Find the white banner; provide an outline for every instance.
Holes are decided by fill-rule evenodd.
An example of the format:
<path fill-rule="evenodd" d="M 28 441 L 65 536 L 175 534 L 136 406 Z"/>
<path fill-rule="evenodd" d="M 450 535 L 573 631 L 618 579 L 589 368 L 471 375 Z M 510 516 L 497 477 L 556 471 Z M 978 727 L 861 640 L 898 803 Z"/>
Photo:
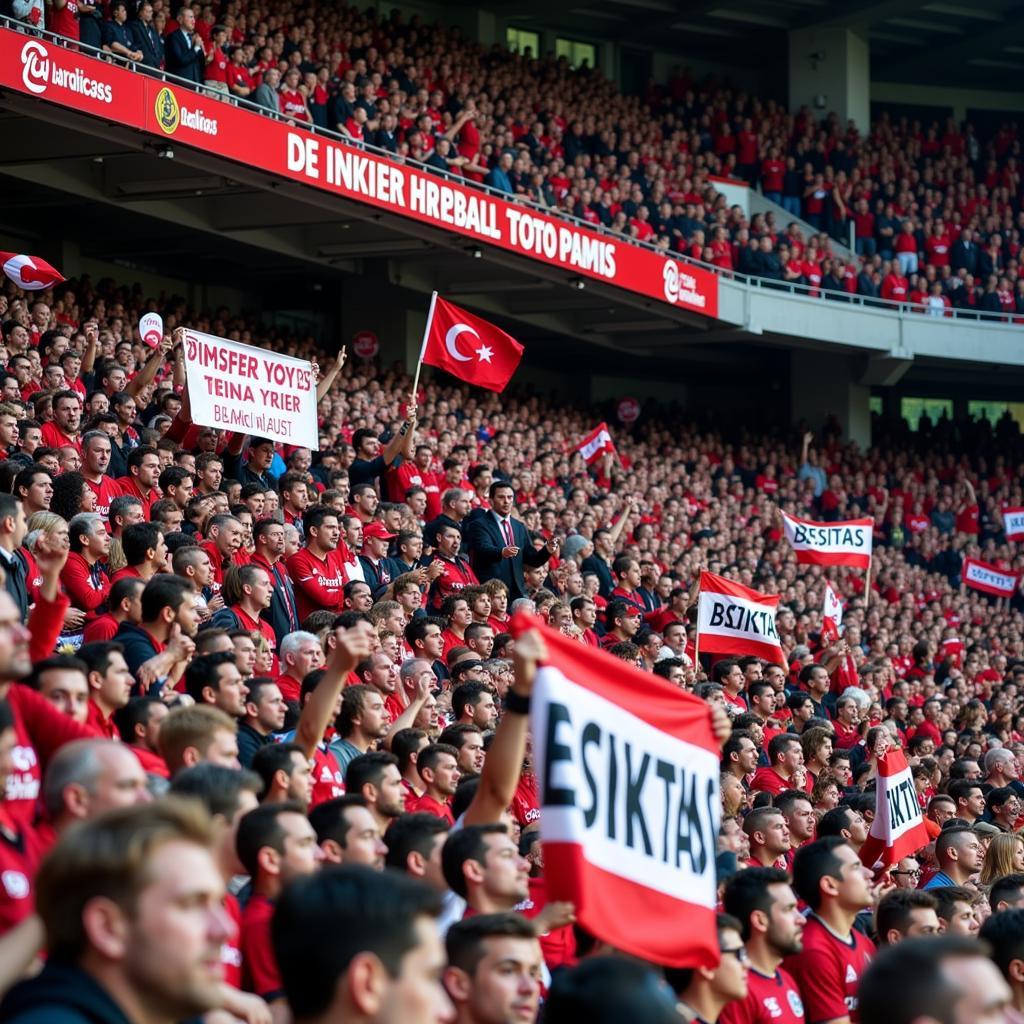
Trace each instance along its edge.
<path fill-rule="evenodd" d="M 712 573 L 702 571 L 698 602 L 698 639 L 700 652 L 739 655 L 751 654 L 781 665 L 786 664 L 776 626 L 776 615 L 779 599 L 778 595 L 764 595 Z"/>
<path fill-rule="evenodd" d="M 1007 540 L 1016 541 L 1024 538 L 1024 508 L 1016 507 L 1003 509 L 1002 515 L 1004 526 L 1004 530 Z"/>
<path fill-rule="evenodd" d="M 310 362 L 195 331 L 185 329 L 183 343 L 192 416 L 194 424 L 229 430 L 314 450 L 318 449 L 316 382 Z"/>
<path fill-rule="evenodd" d="M 827 523 L 820 523 L 797 518 L 780 510 L 785 536 L 796 555 L 797 561 L 805 564 L 844 565 L 867 569 L 871 563 L 873 520 L 867 519 Z"/>
<path fill-rule="evenodd" d="M 831 619 L 837 628 L 840 624 L 841 626 L 844 607 L 842 602 L 829 584 L 826 583 L 823 613 L 824 617 Z"/>
<path fill-rule="evenodd" d="M 139 324 L 139 334 L 145 344 L 151 348 L 156 348 L 164 337 L 164 326 L 162 317 L 159 313 L 147 312 L 141 318 Z"/>

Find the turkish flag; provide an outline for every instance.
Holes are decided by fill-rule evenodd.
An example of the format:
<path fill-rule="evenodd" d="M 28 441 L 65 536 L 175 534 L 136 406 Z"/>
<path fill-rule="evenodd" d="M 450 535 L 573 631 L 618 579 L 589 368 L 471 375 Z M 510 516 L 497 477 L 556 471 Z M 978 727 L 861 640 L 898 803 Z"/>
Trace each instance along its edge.
<path fill-rule="evenodd" d="M 609 453 L 617 456 L 618 454 L 606 423 L 602 422 L 593 430 L 575 447 L 574 451 L 578 451 L 584 458 L 585 462 L 589 466 L 604 454 Z"/>
<path fill-rule="evenodd" d="M 22 254 L 0 252 L 0 259 L 5 274 L 19 287 L 27 291 L 43 290 L 66 280 L 57 270 L 41 258 Z"/>
<path fill-rule="evenodd" d="M 420 358 L 421 362 L 443 370 L 468 383 L 497 392 L 503 391 L 519 364 L 524 347 L 498 327 L 442 299 L 435 292 L 432 297 Z"/>

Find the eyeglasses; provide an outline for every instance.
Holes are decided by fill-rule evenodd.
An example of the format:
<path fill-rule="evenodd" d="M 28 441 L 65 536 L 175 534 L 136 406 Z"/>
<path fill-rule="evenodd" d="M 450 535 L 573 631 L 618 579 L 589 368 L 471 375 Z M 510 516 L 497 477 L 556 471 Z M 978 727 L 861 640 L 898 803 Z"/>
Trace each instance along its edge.
<path fill-rule="evenodd" d="M 922 874 L 922 870 L 909 870 L 905 871 L 895 870 L 890 873 L 893 875 L 905 875 L 912 878 L 920 878 Z"/>
<path fill-rule="evenodd" d="M 722 956 L 730 955 L 735 956 L 739 963 L 745 965 L 749 965 L 750 961 L 748 954 L 745 947 L 742 946 L 731 949 L 721 949 L 720 952 Z"/>

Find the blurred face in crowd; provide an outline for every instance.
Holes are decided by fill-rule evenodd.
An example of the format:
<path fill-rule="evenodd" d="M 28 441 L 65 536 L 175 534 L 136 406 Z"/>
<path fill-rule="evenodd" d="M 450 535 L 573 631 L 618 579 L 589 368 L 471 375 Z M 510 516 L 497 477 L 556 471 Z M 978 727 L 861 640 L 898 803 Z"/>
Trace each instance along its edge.
<path fill-rule="evenodd" d="M 71 668 L 52 668 L 39 674 L 39 692 L 64 714 L 84 725 L 87 719 L 89 691 L 86 677 L 81 671 Z"/>

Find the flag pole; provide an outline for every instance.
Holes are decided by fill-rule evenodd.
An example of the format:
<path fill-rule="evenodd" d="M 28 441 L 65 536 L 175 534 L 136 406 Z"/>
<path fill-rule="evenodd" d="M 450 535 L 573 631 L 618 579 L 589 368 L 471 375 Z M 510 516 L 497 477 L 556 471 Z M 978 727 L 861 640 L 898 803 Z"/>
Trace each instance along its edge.
<path fill-rule="evenodd" d="M 699 641 L 700 637 L 699 624 L 699 603 L 701 574 L 701 570 L 698 568 L 697 587 L 694 606 L 697 610 L 695 618 L 694 659 L 695 683 L 699 681 L 701 669 L 699 658 Z"/>
<path fill-rule="evenodd" d="M 868 609 L 871 597 L 871 580 L 873 561 L 873 551 L 869 558 L 869 563 L 866 574 L 865 585 L 865 610 Z"/>
<path fill-rule="evenodd" d="M 436 302 L 438 295 L 437 291 L 433 291 L 431 295 L 431 299 L 420 351 L 415 371 L 412 392 L 413 401 L 415 402 L 417 393 L 421 370 L 434 315 Z"/>

